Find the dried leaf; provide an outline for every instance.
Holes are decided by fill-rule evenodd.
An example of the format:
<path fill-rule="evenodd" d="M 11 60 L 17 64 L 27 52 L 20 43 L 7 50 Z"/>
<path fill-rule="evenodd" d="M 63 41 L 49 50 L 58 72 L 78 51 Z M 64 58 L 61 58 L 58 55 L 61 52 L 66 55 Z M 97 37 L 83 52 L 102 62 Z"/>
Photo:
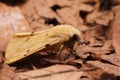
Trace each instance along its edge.
<path fill-rule="evenodd" d="M 120 56 L 120 45 L 119 47 L 120 43 L 120 38 L 119 40 L 120 34 L 120 27 L 119 29 L 120 23 L 120 9 L 116 15 L 115 20 L 112 26 L 113 28 L 113 45 L 115 49 L 115 51 L 116 51 L 118 56 Z"/>
<path fill-rule="evenodd" d="M 0 4 L 1 9 L 0 12 L 0 51 L 5 51 L 7 45 L 9 41 L 11 34 L 18 32 L 24 32 L 32 30 L 31 29 L 28 24 L 24 18 L 24 17 L 21 13 L 20 9 L 17 7 L 12 7 L 5 5 L 1 3 Z"/>
<path fill-rule="evenodd" d="M 89 79 L 87 80 L 92 80 L 93 78 L 85 72 L 81 71 L 83 70 L 79 71 L 75 71 L 78 70 L 76 68 L 72 66 L 62 65 L 56 65 L 46 68 L 36 70 L 20 73 L 19 72 L 14 80 L 22 80 L 26 79 L 33 80 L 44 80 L 42 79 L 47 80 L 49 79 L 50 80 L 84 80 Z M 82 78 L 82 75 L 84 77 L 85 75 L 85 78 Z"/>
<path fill-rule="evenodd" d="M 50 8 L 49 7 L 46 3 L 46 1 L 40 0 L 35 0 L 37 1 L 31 0 L 30 0 L 24 5 L 20 6 L 21 10 L 25 16 L 25 17 L 34 31 L 44 30 L 47 29 L 51 28 L 51 25 L 53 27 L 55 25 L 59 25 L 57 24 L 63 23 L 62 19 Z M 29 12 L 30 11 L 32 12 Z"/>
<path fill-rule="evenodd" d="M 113 4 L 120 4 L 120 0 L 111 0 Z"/>
<path fill-rule="evenodd" d="M 75 50 L 79 56 L 77 57 L 81 57 L 84 59 L 73 58 L 73 55 L 69 55 L 71 56 L 65 61 L 60 61 L 56 60 L 57 56 L 52 54 L 52 57 L 47 54 L 48 53 L 52 53 L 52 51 L 50 50 L 43 50 L 47 53 L 39 53 L 40 57 L 36 57 L 34 55 L 30 55 L 35 57 L 31 59 L 31 61 L 29 58 L 28 61 L 31 65 L 33 59 L 35 63 L 39 63 L 37 65 L 35 64 L 36 69 L 42 67 L 37 67 L 39 66 L 45 67 L 46 65 L 44 66 L 41 63 L 46 64 L 42 61 L 37 61 L 38 58 L 43 59 L 53 64 L 58 63 L 62 64 L 67 64 L 72 63 L 69 65 L 75 65 L 73 66 L 81 65 L 79 67 L 86 68 L 85 66 L 82 66 L 81 64 L 87 65 L 92 64 L 103 69 L 98 69 L 94 71 L 84 72 L 83 70 L 84 75 L 78 77 L 78 74 L 75 72 L 75 77 L 73 77 L 74 75 L 73 72 L 70 72 L 73 75 L 69 77 L 67 75 L 68 73 L 69 76 L 69 70 L 67 73 L 63 73 L 60 71 L 67 68 L 60 66 L 60 68 L 54 67 L 48 70 L 54 72 L 47 72 L 46 70 L 46 74 L 43 70 L 43 74 L 39 73 L 39 70 L 32 71 L 23 73 L 18 73 L 17 79 L 21 77 L 23 79 L 28 78 L 28 80 L 50 79 L 54 80 L 55 79 L 62 79 L 60 78 L 66 79 L 70 79 L 75 80 L 77 77 L 77 80 L 99 80 L 97 79 L 104 80 L 109 80 L 107 79 L 113 80 L 117 80 L 115 75 L 119 75 L 119 71 L 120 61 L 118 53 L 120 52 L 119 49 L 119 27 L 118 29 L 119 23 L 119 19 L 117 19 L 117 15 L 113 25 L 112 27 L 111 25 L 112 23 L 117 12 L 118 12 L 120 8 L 119 4 L 119 0 L 35 0 L 37 1 L 32 0 L 28 0 L 28 2 L 20 7 L 25 17 L 31 26 L 34 31 L 43 30 L 49 29 L 55 25 L 62 24 L 69 24 L 76 27 L 77 29 L 81 31 L 82 34 L 79 36 L 81 39 L 81 44 L 83 45 L 78 46 L 77 43 L 74 47 Z M 63 49 L 61 56 L 61 60 L 65 60 L 64 58 L 69 52 L 68 53 L 69 48 L 64 50 Z M 22 60 L 19 65 L 22 65 L 22 69 L 23 69 Z M 30 65 L 29 68 L 33 67 L 34 69 L 34 63 L 31 67 Z M 58 48 L 54 44 L 52 47 Z M 87 62 L 89 62 L 88 63 L 82 63 L 84 62 L 82 61 Z M 53 69 L 59 70 L 58 72 Z M 30 70 L 28 68 L 24 70 Z M 112 44 L 112 39 L 113 41 L 113 47 Z M 55 52 L 56 55 L 56 52 L 54 50 L 53 53 Z M 28 66 L 26 63 L 24 65 Z M 44 55 L 44 57 L 41 56 L 42 55 Z M 16 63 L 17 67 L 20 67 L 17 65 Z M 91 68 L 88 66 L 87 68 Z M 102 71 L 105 70 L 106 72 Z M 35 73 L 35 74 L 32 73 L 36 72 Z M 112 37 L 113 34 L 113 39 Z M 29 75 L 27 76 L 24 75 Z"/>
<path fill-rule="evenodd" d="M 112 21 L 114 19 L 114 15 L 113 12 L 109 11 L 102 12 L 94 11 L 94 12 L 88 15 L 86 19 L 88 23 L 96 23 L 101 25 L 108 26 L 111 20 Z"/>
<path fill-rule="evenodd" d="M 77 17 L 73 15 L 77 14 L 76 13 L 76 11 L 72 11 L 75 9 L 68 7 L 61 9 L 56 12 L 62 17 L 62 18 L 65 23 L 68 24 L 75 26 L 78 26 L 79 22 L 77 21 Z M 69 11 L 69 12 L 68 13 L 68 11 Z"/>
<path fill-rule="evenodd" d="M 47 3 L 49 7 L 53 6 L 58 5 L 62 7 L 66 6 L 70 6 L 74 4 L 77 0 L 75 1 L 70 0 L 72 1 L 69 0 L 46 0 L 45 3 Z"/>
<path fill-rule="evenodd" d="M 4 52 L 0 52 L 0 64 L 4 62 L 5 58 L 4 57 Z"/>
<path fill-rule="evenodd" d="M 15 68 L 14 67 L 10 67 L 6 64 L 0 64 L 0 80 L 13 80 L 13 79 L 15 76 L 15 71 L 14 73 Z"/>
<path fill-rule="evenodd" d="M 117 56 L 116 58 L 116 54 L 115 56 L 116 53 L 109 55 L 103 55 L 100 57 L 104 60 L 108 61 L 112 64 L 116 66 L 119 66 L 120 68 L 120 60 Z"/>
<path fill-rule="evenodd" d="M 112 73 L 116 75 L 117 76 L 118 75 L 119 77 L 120 73 L 120 67 L 109 64 L 106 63 L 106 64 L 99 61 L 88 61 L 87 63 L 94 65 L 94 66 L 102 68 L 105 72 Z"/>

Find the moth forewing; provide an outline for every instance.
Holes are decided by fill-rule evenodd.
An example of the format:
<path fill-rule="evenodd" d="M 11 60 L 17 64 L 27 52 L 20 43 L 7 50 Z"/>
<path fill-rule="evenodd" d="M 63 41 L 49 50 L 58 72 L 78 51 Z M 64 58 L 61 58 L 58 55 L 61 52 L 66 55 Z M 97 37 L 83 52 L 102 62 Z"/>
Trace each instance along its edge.
<path fill-rule="evenodd" d="M 45 48 L 46 48 L 47 43 L 48 44 L 52 45 L 56 43 L 60 42 L 60 38 L 56 37 L 58 38 L 50 38 L 46 36 L 43 36 L 43 34 L 39 34 L 39 35 L 30 36 L 29 38 L 29 36 L 17 37 L 18 36 L 13 37 L 11 41 L 8 45 L 8 47 L 6 51 L 6 55 L 5 58 L 6 56 L 6 61 L 5 62 L 9 64 L 19 60 L 28 56 L 36 52 Z"/>
<path fill-rule="evenodd" d="M 5 57 L 6 58 L 5 63 L 10 64 L 22 59 L 38 51 L 40 51 L 46 48 L 46 45 L 52 46 L 56 44 L 57 45 L 61 45 L 66 41 L 67 41 L 72 37 L 74 36 L 72 35 L 78 35 L 80 34 L 79 30 L 76 29 L 71 26 L 67 25 L 61 25 L 57 26 L 52 28 L 53 29 L 38 32 L 24 33 L 18 33 L 13 36 L 12 37 L 12 38 L 7 47 Z"/>

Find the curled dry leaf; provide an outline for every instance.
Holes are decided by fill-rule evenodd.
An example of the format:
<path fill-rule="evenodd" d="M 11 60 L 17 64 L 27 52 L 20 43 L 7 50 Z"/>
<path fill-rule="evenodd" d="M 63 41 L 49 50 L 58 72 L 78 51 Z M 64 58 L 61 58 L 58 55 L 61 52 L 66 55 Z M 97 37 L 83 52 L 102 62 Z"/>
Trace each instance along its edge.
<path fill-rule="evenodd" d="M 73 8 L 67 7 L 68 8 L 64 8 L 57 11 L 60 16 L 61 16 L 65 23 L 76 26 L 78 26 L 78 22 L 76 17 L 73 16 L 77 13 L 74 11 L 73 13 Z M 72 11 L 71 12 L 71 10 L 72 10 Z M 69 11 L 69 12 L 68 13 L 68 11 Z M 65 15 L 65 13 L 66 13 L 66 14 Z"/>
<path fill-rule="evenodd" d="M 48 24 L 49 25 L 65 24 L 69 24 L 78 28 L 82 24 L 84 23 L 84 20 L 81 18 L 86 16 L 84 14 L 85 11 L 85 14 L 90 12 L 94 10 L 94 4 L 92 5 L 90 5 L 90 1 L 94 3 L 95 1 L 98 5 L 98 1 L 96 0 L 89 0 L 91 1 L 87 0 L 62 0 L 58 1 L 54 0 L 45 0 L 47 1 L 39 0 L 33 1 L 29 0 L 25 5 L 20 6 L 21 9 L 26 18 L 32 27 L 32 28 L 36 30 L 36 27 L 38 31 L 39 30 L 49 28 Z M 32 17 L 34 16 L 36 15 L 36 17 Z M 31 11 L 31 13 L 28 12 Z M 89 4 L 86 3 L 88 2 Z M 43 26 L 44 23 L 44 28 Z M 82 14 L 82 17 L 81 16 Z"/>
<path fill-rule="evenodd" d="M 112 27 L 113 29 L 113 45 L 115 49 L 115 50 L 120 57 L 120 38 L 119 40 L 120 36 L 120 26 L 119 28 L 120 24 L 120 10 L 119 10 L 116 15 L 115 20 L 113 23 Z"/>
<path fill-rule="evenodd" d="M 88 61 L 87 63 L 91 64 L 97 67 L 99 67 L 105 71 L 106 72 L 115 74 L 117 76 L 118 75 L 119 77 L 120 73 L 120 67 L 109 64 L 100 62 L 101 61 Z"/>
<path fill-rule="evenodd" d="M 42 79 L 47 80 L 87 80 L 85 79 L 90 80 L 94 80 L 93 79 L 89 74 L 88 76 L 88 73 L 81 70 L 77 71 L 79 69 L 74 68 L 76 67 L 65 65 L 53 65 L 53 66 L 41 69 L 30 71 L 21 73 L 17 73 L 17 75 L 15 79 L 13 80 L 23 80 L 27 79 L 32 80 L 44 80 Z M 84 77 L 85 75 L 85 78 Z"/>
<path fill-rule="evenodd" d="M 101 47 L 97 47 L 85 45 L 79 46 L 76 50 L 76 51 L 78 55 L 83 57 L 84 58 L 88 58 L 86 57 L 91 56 L 94 60 L 94 54 L 97 58 L 98 55 L 99 58 L 98 57 L 98 61 L 99 59 L 100 58 L 102 58 L 100 57 L 105 55 L 108 56 L 109 58 L 109 56 L 105 54 L 108 54 L 112 52 L 114 52 L 114 50 L 112 46 L 111 48 L 112 44 L 112 41 L 110 40 L 106 40 L 108 41 L 105 41 L 104 45 Z M 93 56 L 92 57 L 92 55 L 93 55 Z"/>
<path fill-rule="evenodd" d="M 119 66 L 120 68 L 120 60 L 117 56 L 116 58 L 116 54 L 115 56 L 116 53 L 109 55 L 102 55 L 101 57 L 102 59 L 110 62 L 112 64 L 110 65 Z"/>
<path fill-rule="evenodd" d="M 114 21 L 112 26 L 113 30 L 113 45 L 115 49 L 115 53 L 116 52 L 114 57 L 115 59 L 115 64 L 117 62 L 118 65 L 120 62 L 120 57 L 119 59 L 120 55 L 120 38 L 119 40 L 120 36 L 120 8 L 116 14 L 115 21 Z M 114 61 L 114 60 L 113 59 L 113 61 Z"/>
<path fill-rule="evenodd" d="M 88 45 L 91 46 L 102 46 L 104 42 L 105 38 L 104 37 L 104 31 L 102 27 L 103 26 L 99 26 L 97 25 L 93 28 L 95 29 L 90 29 L 90 31 L 88 27 L 88 30 L 84 31 L 82 35 L 81 37 L 80 35 L 81 40 L 84 42 L 88 42 Z M 100 40 L 97 40 L 98 39 Z"/>
<path fill-rule="evenodd" d="M 96 23 L 101 25 L 108 26 L 111 20 L 112 21 L 114 19 L 114 15 L 113 12 L 109 11 L 102 12 L 94 11 L 94 12 L 88 15 L 86 19 L 88 23 Z"/>
<path fill-rule="evenodd" d="M 46 3 L 46 1 L 40 0 L 35 0 L 37 1 L 31 0 L 30 0 L 24 5 L 20 6 L 21 10 L 25 16 L 25 17 L 34 31 L 43 30 L 51 28 L 51 25 L 53 28 L 54 25 L 58 25 L 59 23 L 63 23 L 62 19 L 59 17 L 61 16 L 59 16 L 50 8 L 49 7 Z M 30 11 L 32 12 L 29 12 Z"/>
<path fill-rule="evenodd" d="M 1 9 L 0 12 L 0 51 L 5 51 L 7 45 L 9 41 L 11 34 L 18 32 L 24 32 L 32 30 L 31 29 L 28 24 L 24 18 L 24 17 L 21 13 L 20 9 L 17 7 L 12 7 L 5 5 L 1 3 L 0 4 Z"/>

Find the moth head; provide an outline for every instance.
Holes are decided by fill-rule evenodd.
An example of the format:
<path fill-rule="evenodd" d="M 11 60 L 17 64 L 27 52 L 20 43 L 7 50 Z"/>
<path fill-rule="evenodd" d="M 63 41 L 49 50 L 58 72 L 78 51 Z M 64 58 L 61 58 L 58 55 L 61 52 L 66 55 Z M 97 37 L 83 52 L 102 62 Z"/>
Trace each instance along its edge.
<path fill-rule="evenodd" d="M 58 27 L 61 28 L 61 32 L 67 33 L 65 34 L 71 37 L 73 37 L 75 35 L 79 36 L 81 34 L 79 30 L 72 26 L 68 25 L 60 25 L 56 26 L 56 29 Z M 59 30 L 60 30 L 60 29 L 59 28 Z"/>
<path fill-rule="evenodd" d="M 78 36 L 81 34 L 79 30 L 74 27 L 70 26 L 68 26 L 69 28 L 69 36 L 72 37 L 75 35 Z"/>
<path fill-rule="evenodd" d="M 65 36 L 64 39 L 67 40 L 72 39 L 73 40 L 77 40 L 80 44 L 80 38 L 81 32 L 79 30 L 72 26 L 68 25 L 58 25 L 54 27 L 54 33 L 56 30 L 57 37 L 58 35 L 61 36 L 59 35 Z M 58 29 L 55 29 L 56 28 Z"/>
<path fill-rule="evenodd" d="M 80 45 L 81 44 L 80 39 L 81 32 L 77 29 L 74 27 L 67 25 L 67 26 L 69 30 L 68 34 L 69 34 L 71 40 L 74 41 L 78 41 L 78 45 Z"/>

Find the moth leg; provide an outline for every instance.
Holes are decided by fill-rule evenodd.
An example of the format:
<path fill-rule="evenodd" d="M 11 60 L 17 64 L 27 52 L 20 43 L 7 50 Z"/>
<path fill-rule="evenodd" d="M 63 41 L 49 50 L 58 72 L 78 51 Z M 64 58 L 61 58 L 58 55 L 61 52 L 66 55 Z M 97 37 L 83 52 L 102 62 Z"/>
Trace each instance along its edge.
<path fill-rule="evenodd" d="M 50 54 L 50 56 L 54 53 L 52 48 L 51 48 L 49 53 L 48 54 L 49 56 Z"/>
<path fill-rule="evenodd" d="M 84 59 L 80 56 L 78 56 L 76 52 L 73 47 L 74 47 L 74 43 L 73 41 L 69 47 L 69 50 L 71 54 L 76 58 L 74 59 L 80 59 L 84 62 L 82 63 L 85 63 L 85 59 Z"/>
<path fill-rule="evenodd" d="M 78 56 L 75 50 L 72 49 L 74 48 L 70 48 L 70 52 L 75 58 L 76 59 L 80 59 L 84 62 L 82 63 L 85 63 L 85 59 L 84 59 L 80 56 Z"/>
<path fill-rule="evenodd" d="M 77 42 L 78 40 L 78 45 L 80 46 L 82 44 L 80 40 L 80 37 L 76 36 Z"/>
<path fill-rule="evenodd" d="M 30 67 L 34 70 L 38 69 L 35 67 L 36 66 L 31 63 L 29 63 Z"/>
<path fill-rule="evenodd" d="M 62 61 L 61 56 L 61 54 L 65 46 L 63 45 L 62 44 L 58 53 L 58 58 L 60 61 L 61 62 Z"/>

